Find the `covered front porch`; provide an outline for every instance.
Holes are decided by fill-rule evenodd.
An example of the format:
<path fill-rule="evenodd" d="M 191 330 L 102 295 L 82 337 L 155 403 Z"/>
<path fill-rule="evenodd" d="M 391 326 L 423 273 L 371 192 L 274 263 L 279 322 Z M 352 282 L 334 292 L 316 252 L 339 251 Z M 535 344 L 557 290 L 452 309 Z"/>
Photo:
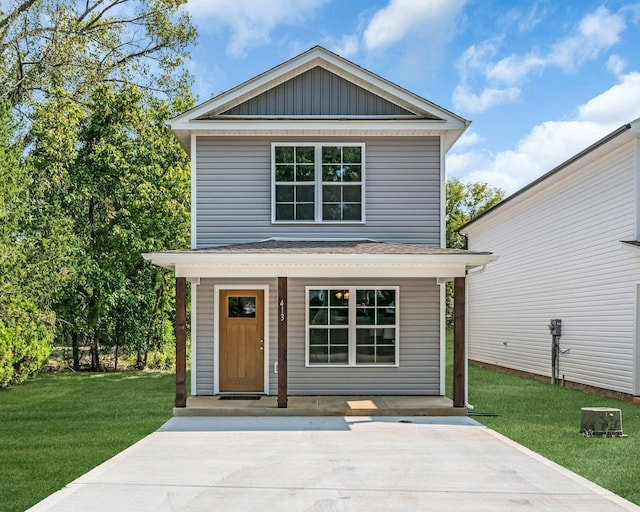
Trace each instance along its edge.
<path fill-rule="evenodd" d="M 152 262 L 174 271 L 176 275 L 176 415 L 440 415 L 466 415 L 467 367 L 465 329 L 466 274 L 470 269 L 483 266 L 496 258 L 490 254 L 366 240 L 315 241 L 271 239 L 267 241 L 187 251 L 173 251 L 144 255 Z M 206 311 L 215 311 L 214 304 L 228 286 L 215 284 L 228 282 L 241 275 L 252 289 L 264 289 L 265 304 L 264 325 L 270 324 L 269 334 L 255 336 L 255 348 L 264 358 L 256 367 L 265 366 L 264 389 L 249 397 L 220 396 L 224 390 L 217 380 L 205 390 L 200 387 L 188 401 L 186 391 L 186 281 L 190 281 L 206 299 Z M 408 323 L 401 342 L 400 358 L 372 370 L 365 365 L 364 369 L 351 359 L 337 371 L 329 365 L 319 366 L 304 359 L 305 314 L 308 304 L 302 301 L 305 288 L 329 288 L 337 298 L 354 296 L 369 283 L 377 283 L 383 288 L 393 288 L 404 297 L 405 319 Z M 448 281 L 455 282 L 453 388 L 453 401 L 444 397 L 445 339 L 444 288 Z M 227 360 L 218 355 L 220 313 L 207 330 L 207 345 L 198 345 L 209 352 L 209 368 L 207 377 L 219 378 L 218 365 Z M 431 376 L 429 388 L 419 383 L 428 381 L 414 371 L 418 364 Z M 423 340 L 430 345 L 431 352 L 414 350 Z M 403 387 L 393 386 L 396 375 L 404 378 Z M 405 325 L 398 320 L 390 331 L 394 334 Z M 369 379 L 353 383 L 355 373 Z M 304 390 L 300 383 L 301 373 L 306 377 Z M 353 285 L 350 289 L 342 290 L 342 282 Z M 355 304 L 351 303 L 351 314 L 355 315 Z M 262 317 L 251 309 L 251 317 Z M 391 304 L 394 316 L 398 304 Z M 343 387 L 338 374 L 345 378 Z M 273 316 L 267 313 L 270 303 Z M 330 281 L 325 287 L 317 283 Z M 427 321 L 425 310 L 431 312 Z"/>

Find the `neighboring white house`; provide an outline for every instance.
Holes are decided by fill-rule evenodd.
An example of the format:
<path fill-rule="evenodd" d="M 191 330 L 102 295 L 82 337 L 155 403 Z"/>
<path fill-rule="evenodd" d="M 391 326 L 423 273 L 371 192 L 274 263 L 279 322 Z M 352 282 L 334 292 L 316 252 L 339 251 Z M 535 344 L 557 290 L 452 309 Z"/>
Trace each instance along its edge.
<path fill-rule="evenodd" d="M 552 340 L 549 328 L 551 318 L 562 320 L 558 377 L 566 381 L 636 396 L 640 395 L 640 337 L 639 333 L 640 283 L 640 119 L 622 127 L 514 194 L 463 228 L 470 250 L 492 250 L 501 257 L 484 272 L 467 278 L 469 303 L 468 316 L 469 358 L 476 361 L 550 377 Z"/>
<path fill-rule="evenodd" d="M 174 270 L 178 282 L 177 303 L 184 308 L 184 278 L 192 282 L 192 395 L 247 392 L 278 395 L 278 404 L 284 407 L 287 395 L 331 394 L 444 395 L 444 284 L 451 279 L 464 280 L 467 271 L 496 259 L 488 253 L 445 249 L 444 202 L 445 180 L 444 155 L 466 129 L 468 121 L 318 46 L 170 120 L 170 127 L 192 159 L 192 250 L 145 254 L 153 263 Z M 463 356 L 457 362 L 455 406 L 464 407 Z M 184 314 L 178 316 L 178 363 L 183 362 Z M 184 406 L 184 382 L 178 382 L 177 405 Z"/>

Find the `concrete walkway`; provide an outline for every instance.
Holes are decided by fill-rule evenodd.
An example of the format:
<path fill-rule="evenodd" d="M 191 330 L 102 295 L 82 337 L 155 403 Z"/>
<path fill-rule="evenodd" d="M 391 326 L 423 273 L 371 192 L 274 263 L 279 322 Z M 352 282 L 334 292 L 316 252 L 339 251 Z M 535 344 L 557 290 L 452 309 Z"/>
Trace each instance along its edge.
<path fill-rule="evenodd" d="M 640 511 L 637 507 L 465 417 L 259 417 L 180 417 L 172 419 L 159 430 L 77 480 L 32 508 L 32 512 L 91 512 L 114 511 L 122 512 L 301 511 L 405 512 L 410 511 L 532 511 L 593 512 Z"/>

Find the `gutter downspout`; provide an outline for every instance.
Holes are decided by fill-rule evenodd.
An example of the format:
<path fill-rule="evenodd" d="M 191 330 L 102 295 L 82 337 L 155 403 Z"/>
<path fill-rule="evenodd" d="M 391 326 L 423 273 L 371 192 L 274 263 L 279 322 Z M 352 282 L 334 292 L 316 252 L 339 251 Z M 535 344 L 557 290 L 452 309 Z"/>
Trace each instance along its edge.
<path fill-rule="evenodd" d="M 465 388 L 464 392 L 465 400 L 465 407 L 469 410 L 473 410 L 476 408 L 468 402 L 468 386 L 469 378 L 468 374 L 469 346 L 469 321 L 468 323 L 469 315 L 469 302 L 467 299 L 465 302 L 465 355 L 466 353 L 465 362 Z M 480 269 L 472 272 L 467 270 L 466 275 L 467 278 L 484 273 L 487 268 L 487 264 L 483 264 Z M 465 295 L 468 299 L 468 279 L 465 279 Z"/>

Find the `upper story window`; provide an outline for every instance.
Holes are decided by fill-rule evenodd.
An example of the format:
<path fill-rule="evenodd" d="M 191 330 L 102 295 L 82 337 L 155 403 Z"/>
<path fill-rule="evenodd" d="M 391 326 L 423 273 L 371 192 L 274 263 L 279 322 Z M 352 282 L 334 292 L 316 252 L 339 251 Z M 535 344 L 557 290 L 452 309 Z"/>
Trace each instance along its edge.
<path fill-rule="evenodd" d="M 363 198 L 364 182 L 364 144 L 299 144 L 272 144 L 272 170 L 273 222 L 364 222 L 364 202 Z"/>

